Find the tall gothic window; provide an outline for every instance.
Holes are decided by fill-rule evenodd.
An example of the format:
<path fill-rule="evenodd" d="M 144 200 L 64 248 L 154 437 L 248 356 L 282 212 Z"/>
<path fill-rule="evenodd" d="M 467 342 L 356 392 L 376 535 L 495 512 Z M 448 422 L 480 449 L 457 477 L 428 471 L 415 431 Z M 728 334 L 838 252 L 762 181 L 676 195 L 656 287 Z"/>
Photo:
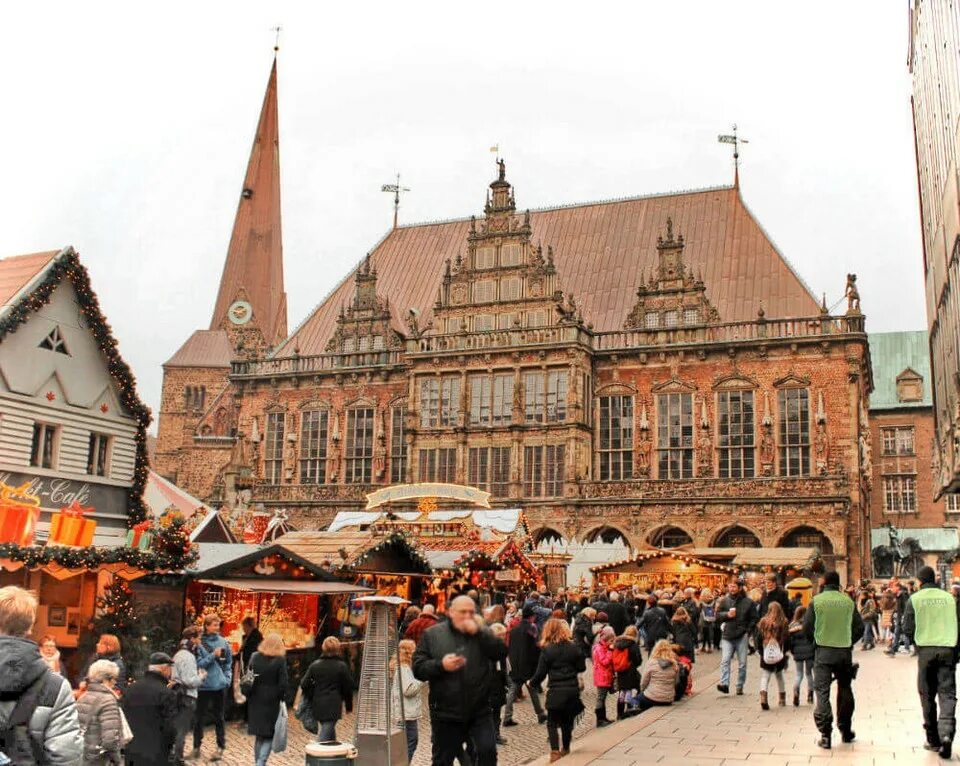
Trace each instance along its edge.
<path fill-rule="evenodd" d="M 353 484 L 366 484 L 372 481 L 372 466 L 374 435 L 374 424 L 375 412 L 373 408 L 358 408 L 347 411 L 346 458 L 345 482 Z"/>
<path fill-rule="evenodd" d="M 456 479 L 456 448 L 437 448 L 435 449 L 419 449 L 419 482 L 425 482 L 453 483 Z"/>
<path fill-rule="evenodd" d="M 748 478 L 755 476 L 755 437 L 754 414 L 754 391 L 730 391 L 717 393 L 718 421 L 719 474 L 721 478 Z"/>
<path fill-rule="evenodd" d="M 524 494 L 528 497 L 554 497 L 562 495 L 564 471 L 565 445 L 525 446 L 524 455 Z"/>
<path fill-rule="evenodd" d="M 474 425 L 489 425 L 491 417 L 491 397 L 492 381 L 490 375 L 474 375 L 469 377 L 470 393 L 470 422 Z"/>
<path fill-rule="evenodd" d="M 911 475 L 898 475 L 894 476 L 885 476 L 883 480 L 884 500 L 884 511 L 893 513 L 898 512 L 913 512 L 917 511 L 916 492 L 916 477 Z"/>
<path fill-rule="evenodd" d="M 512 408 L 514 381 L 514 376 L 511 372 L 504 374 L 494 374 L 493 379 L 491 414 L 492 425 L 504 425 L 512 422 Z"/>
<path fill-rule="evenodd" d="M 423 378 L 420 382 L 420 419 L 422 427 L 453 426 L 457 425 L 460 405 L 460 377 L 456 375 L 439 377 L 432 377 Z"/>
<path fill-rule="evenodd" d="M 633 396 L 602 396 L 599 401 L 599 472 L 601 481 L 628 479 L 632 477 L 633 467 Z"/>
<path fill-rule="evenodd" d="M 285 413 L 267 413 L 264 450 L 264 476 L 266 484 L 278 484 L 282 481 L 283 469 L 283 454 L 285 430 Z"/>
<path fill-rule="evenodd" d="M 329 415 L 328 410 L 308 410 L 301 413 L 300 459 L 299 472 L 299 480 L 301 484 L 321 484 L 325 482 L 325 477 L 327 454 L 327 442 Z"/>
<path fill-rule="evenodd" d="M 799 388 L 781 389 L 778 393 L 779 417 L 779 473 L 783 476 L 805 476 L 810 474 L 810 431 L 808 390 Z"/>
<path fill-rule="evenodd" d="M 391 409 L 390 470 L 391 483 L 395 484 L 405 482 L 406 478 L 407 447 L 405 439 L 404 429 L 405 407 L 397 406 Z"/>
<path fill-rule="evenodd" d="M 566 420 L 566 409 L 568 372 L 564 370 L 555 370 L 547 372 L 546 402 L 546 422 L 562 422 Z"/>
<path fill-rule="evenodd" d="M 468 481 L 470 485 L 489 492 L 496 497 L 505 497 L 509 495 L 510 472 L 510 447 L 481 447 L 479 448 L 470 448 L 468 455 Z"/>
<path fill-rule="evenodd" d="M 525 421 L 529 423 L 535 422 L 539 423 L 544 421 L 545 392 L 544 387 L 544 372 L 528 372 L 523 375 L 524 385 L 524 411 Z"/>
<path fill-rule="evenodd" d="M 507 424 L 511 422 L 512 406 L 513 373 L 491 375 L 471 375 L 468 380 L 470 393 L 470 424 L 483 426 Z"/>
<path fill-rule="evenodd" d="M 694 451 L 693 396 L 689 393 L 660 394 L 657 398 L 658 412 L 658 479 L 676 479 L 691 478 L 693 474 Z"/>
<path fill-rule="evenodd" d="M 914 443 L 914 426 L 905 426 L 903 427 L 890 427 L 881 429 L 882 445 L 882 454 L 886 456 L 905 455 L 913 455 L 915 450 Z"/>

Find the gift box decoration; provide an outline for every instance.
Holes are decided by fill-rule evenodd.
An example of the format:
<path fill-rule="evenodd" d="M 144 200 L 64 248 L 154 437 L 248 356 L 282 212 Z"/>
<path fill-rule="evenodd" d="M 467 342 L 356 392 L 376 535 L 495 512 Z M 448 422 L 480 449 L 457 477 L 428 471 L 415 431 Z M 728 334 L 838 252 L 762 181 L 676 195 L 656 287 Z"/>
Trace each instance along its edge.
<path fill-rule="evenodd" d="M 268 513 L 254 513 L 243 529 L 243 542 L 249 544 L 259 544 L 263 542 L 271 517 Z"/>
<path fill-rule="evenodd" d="M 143 550 L 148 550 L 152 544 L 153 534 L 151 531 L 152 523 L 149 521 L 143 521 L 134 526 L 132 529 L 128 530 L 126 542 L 127 546 Z"/>
<path fill-rule="evenodd" d="M 22 546 L 28 546 L 33 543 L 40 510 L 40 501 L 39 497 L 29 492 L 29 482 L 17 487 L 12 487 L 0 481 L 0 543 L 11 543 Z"/>
<path fill-rule="evenodd" d="M 96 528 L 96 521 L 84 518 L 84 514 L 95 510 L 90 507 L 83 507 L 75 500 L 71 505 L 52 515 L 48 545 L 89 547 L 92 543 L 94 532 Z"/>

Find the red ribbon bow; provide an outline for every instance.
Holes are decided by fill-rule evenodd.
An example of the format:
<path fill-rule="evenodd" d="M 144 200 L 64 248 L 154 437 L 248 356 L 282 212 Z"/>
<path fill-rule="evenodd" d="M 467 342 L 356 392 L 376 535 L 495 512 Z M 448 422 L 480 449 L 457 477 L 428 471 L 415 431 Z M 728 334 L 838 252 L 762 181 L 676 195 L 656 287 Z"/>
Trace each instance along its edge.
<path fill-rule="evenodd" d="M 144 521 L 134 525 L 133 530 L 142 533 L 147 532 L 151 529 L 152 523 L 151 521 Z"/>
<path fill-rule="evenodd" d="M 95 510 L 91 507 L 87 507 L 81 506 L 77 500 L 74 500 L 70 506 L 60 509 L 64 516 L 74 518 L 81 518 L 84 514 Z"/>

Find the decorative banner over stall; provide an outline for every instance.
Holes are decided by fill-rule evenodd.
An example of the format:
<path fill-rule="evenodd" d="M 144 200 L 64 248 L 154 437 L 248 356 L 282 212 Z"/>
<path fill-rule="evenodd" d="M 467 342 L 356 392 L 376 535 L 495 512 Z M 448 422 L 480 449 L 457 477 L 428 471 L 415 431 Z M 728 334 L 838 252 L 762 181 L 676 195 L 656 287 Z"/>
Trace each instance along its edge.
<path fill-rule="evenodd" d="M 378 490 L 367 495 L 367 501 L 366 510 L 371 510 L 387 503 L 393 502 L 431 498 L 470 503 L 480 507 L 487 508 L 491 507 L 489 503 L 490 493 L 469 486 L 440 483 L 419 483 L 413 484 L 397 485 Z"/>

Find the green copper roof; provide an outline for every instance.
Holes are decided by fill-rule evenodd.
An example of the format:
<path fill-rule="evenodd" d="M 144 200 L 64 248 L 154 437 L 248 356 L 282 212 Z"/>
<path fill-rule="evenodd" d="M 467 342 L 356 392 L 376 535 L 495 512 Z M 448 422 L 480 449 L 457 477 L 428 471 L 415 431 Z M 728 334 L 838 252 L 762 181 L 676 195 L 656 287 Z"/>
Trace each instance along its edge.
<path fill-rule="evenodd" d="M 874 384 L 874 390 L 870 397 L 870 410 L 905 408 L 932 407 L 931 378 L 928 339 L 926 331 L 903 331 L 905 332 L 869 333 L 869 342 Z M 921 401 L 911 402 L 900 402 L 897 395 L 897 377 L 908 368 L 919 374 L 923 379 L 923 397 Z"/>

